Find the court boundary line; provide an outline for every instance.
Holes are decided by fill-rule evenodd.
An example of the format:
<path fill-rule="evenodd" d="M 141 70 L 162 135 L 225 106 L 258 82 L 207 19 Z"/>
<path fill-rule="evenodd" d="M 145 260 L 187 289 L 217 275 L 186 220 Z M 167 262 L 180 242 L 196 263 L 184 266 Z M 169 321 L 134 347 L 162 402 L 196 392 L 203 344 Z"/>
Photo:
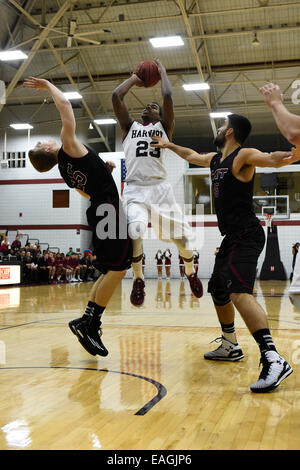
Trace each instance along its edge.
<path fill-rule="evenodd" d="M 167 395 L 167 391 L 166 387 L 159 382 L 151 378 L 132 373 L 121 371 L 117 371 L 106 369 L 100 369 L 83 367 L 51 366 L 15 366 L 1 367 L 0 365 L 0 370 L 8 370 L 31 369 L 56 369 L 79 370 L 83 370 L 104 372 L 108 372 L 130 376 L 144 380 L 150 383 L 155 386 L 157 390 L 157 394 L 149 401 L 138 410 L 134 415 L 143 416 L 147 413 L 160 401 Z"/>

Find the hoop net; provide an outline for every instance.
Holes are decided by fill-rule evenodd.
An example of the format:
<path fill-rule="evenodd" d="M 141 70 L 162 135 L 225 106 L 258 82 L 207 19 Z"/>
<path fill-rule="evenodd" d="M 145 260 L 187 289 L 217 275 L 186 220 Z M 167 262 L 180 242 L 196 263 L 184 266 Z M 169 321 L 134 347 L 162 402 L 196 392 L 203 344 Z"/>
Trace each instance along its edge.
<path fill-rule="evenodd" d="M 273 214 L 266 214 L 264 215 L 265 219 L 265 223 L 266 227 L 267 227 L 271 228 L 272 226 L 272 222 Z"/>

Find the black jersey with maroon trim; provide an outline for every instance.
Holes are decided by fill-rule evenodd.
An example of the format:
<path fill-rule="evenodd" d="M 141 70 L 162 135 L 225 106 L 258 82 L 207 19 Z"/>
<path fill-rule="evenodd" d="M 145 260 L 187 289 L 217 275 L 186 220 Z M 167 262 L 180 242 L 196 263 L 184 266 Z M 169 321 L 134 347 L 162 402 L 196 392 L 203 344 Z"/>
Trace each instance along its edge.
<path fill-rule="evenodd" d="M 213 194 L 219 229 L 222 235 L 232 233 L 253 225 L 259 224 L 259 221 L 255 214 L 253 207 L 253 193 L 254 177 L 248 182 L 243 182 L 239 180 L 233 175 L 232 171 L 233 161 L 242 147 L 239 147 L 221 162 L 222 152 L 217 153 L 212 159 L 210 164 L 212 184 Z"/>
<path fill-rule="evenodd" d="M 86 155 L 80 158 L 74 158 L 69 156 L 61 147 L 58 153 L 58 167 L 61 175 L 68 186 L 72 188 L 76 188 L 90 196 L 91 202 L 107 201 L 108 196 L 113 202 L 118 203 L 119 199 L 118 191 L 112 175 L 105 162 L 91 149 L 86 147 L 88 152 Z"/>

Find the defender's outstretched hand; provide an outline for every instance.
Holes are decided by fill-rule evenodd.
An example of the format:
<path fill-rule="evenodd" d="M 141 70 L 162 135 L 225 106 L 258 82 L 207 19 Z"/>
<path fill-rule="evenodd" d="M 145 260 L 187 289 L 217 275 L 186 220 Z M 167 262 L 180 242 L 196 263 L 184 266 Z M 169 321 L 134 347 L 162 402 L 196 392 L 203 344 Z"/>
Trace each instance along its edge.
<path fill-rule="evenodd" d="M 113 172 L 114 168 L 116 168 L 116 166 L 114 162 L 110 161 L 106 161 L 106 164 L 108 168 L 111 173 Z"/>
<path fill-rule="evenodd" d="M 259 90 L 262 94 L 264 98 L 266 105 L 271 108 L 278 103 L 282 103 L 283 101 L 283 96 L 282 94 L 279 86 L 272 83 L 269 83 L 259 89 Z"/>
<path fill-rule="evenodd" d="M 38 79 L 34 77 L 30 77 L 24 80 L 24 87 L 29 88 L 33 88 L 38 90 L 36 91 L 47 90 L 50 82 L 48 80 L 42 79 Z"/>
<path fill-rule="evenodd" d="M 170 142 L 162 138 L 157 136 L 153 136 L 153 142 L 151 142 L 150 146 L 157 148 L 168 148 L 168 145 Z"/>
<path fill-rule="evenodd" d="M 294 162 L 300 160 L 300 145 L 299 145 L 294 148 L 292 148 L 292 150 L 293 158 L 296 159 L 292 161 Z"/>

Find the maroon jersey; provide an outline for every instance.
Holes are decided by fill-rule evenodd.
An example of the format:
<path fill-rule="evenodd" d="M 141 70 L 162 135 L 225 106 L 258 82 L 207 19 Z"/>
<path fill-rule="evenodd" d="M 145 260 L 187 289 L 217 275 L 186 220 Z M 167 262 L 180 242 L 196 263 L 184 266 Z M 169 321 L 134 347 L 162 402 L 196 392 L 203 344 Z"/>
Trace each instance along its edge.
<path fill-rule="evenodd" d="M 48 257 L 47 262 L 47 266 L 54 266 L 54 259 L 50 257 Z"/>

